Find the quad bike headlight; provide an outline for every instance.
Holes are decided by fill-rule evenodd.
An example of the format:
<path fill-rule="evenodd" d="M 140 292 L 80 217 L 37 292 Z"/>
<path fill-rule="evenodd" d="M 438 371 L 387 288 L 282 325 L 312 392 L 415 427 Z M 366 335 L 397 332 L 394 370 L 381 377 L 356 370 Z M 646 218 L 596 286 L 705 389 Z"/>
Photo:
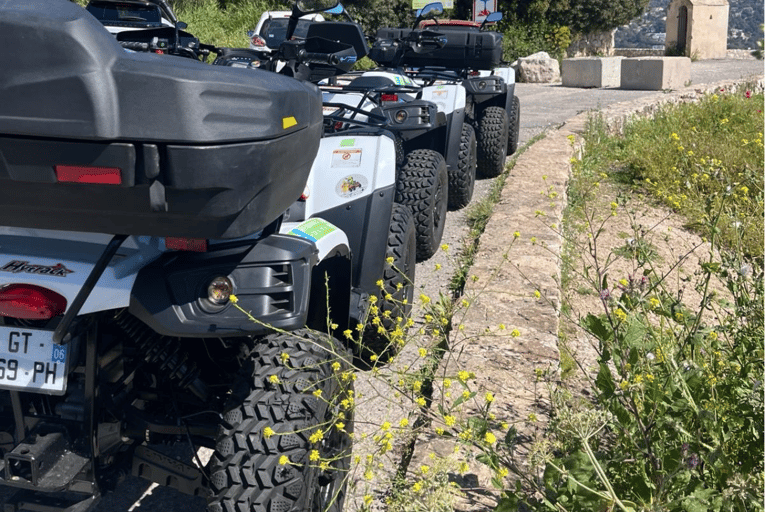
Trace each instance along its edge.
<path fill-rule="evenodd" d="M 233 292 L 233 282 L 227 277 L 221 276 L 213 279 L 208 287 L 208 300 L 215 305 L 223 305 L 227 303 Z"/>
<path fill-rule="evenodd" d="M 395 114 L 394 118 L 397 123 L 403 123 L 408 117 L 408 113 L 404 110 L 400 110 L 395 113 Z"/>
<path fill-rule="evenodd" d="M 479 90 L 483 90 L 486 88 L 487 84 L 485 81 L 480 81 L 478 84 L 478 86 Z"/>

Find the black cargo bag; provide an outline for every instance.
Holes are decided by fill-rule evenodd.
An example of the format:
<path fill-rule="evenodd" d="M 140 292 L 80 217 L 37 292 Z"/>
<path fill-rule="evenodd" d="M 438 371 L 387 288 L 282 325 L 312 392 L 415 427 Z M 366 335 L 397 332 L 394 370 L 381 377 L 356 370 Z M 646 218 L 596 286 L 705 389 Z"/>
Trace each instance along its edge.
<path fill-rule="evenodd" d="M 205 238 L 234 238 L 253 234 L 277 218 L 301 195 L 318 148 L 322 130 L 322 97 L 317 87 L 266 71 L 210 65 L 183 57 L 127 52 L 88 11 L 67 0 L 26 0 L 22 2 L 0 2 L 0 46 L 7 49 L 0 58 L 0 225 L 7 226 L 125 234 Z"/>
<path fill-rule="evenodd" d="M 442 48 L 429 52 L 420 53 L 412 52 L 407 52 L 402 65 L 410 67 L 418 67 L 431 66 L 455 69 L 492 70 L 501 64 L 503 50 L 502 45 L 502 33 L 481 31 L 473 28 L 461 29 L 454 27 L 445 30 L 432 26 L 431 30 L 440 32 L 447 38 L 447 42 Z M 404 38 L 412 30 L 401 28 L 382 28 L 377 33 L 377 40 L 390 40 Z M 373 48 L 371 58 L 379 62 L 373 58 Z"/>

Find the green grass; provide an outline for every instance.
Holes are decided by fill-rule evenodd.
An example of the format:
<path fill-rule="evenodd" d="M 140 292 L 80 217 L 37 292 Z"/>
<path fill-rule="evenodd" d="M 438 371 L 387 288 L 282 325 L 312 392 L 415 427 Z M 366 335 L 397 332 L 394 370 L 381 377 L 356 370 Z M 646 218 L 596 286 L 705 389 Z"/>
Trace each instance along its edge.
<path fill-rule="evenodd" d="M 286 10 L 285 6 L 279 6 L 277 2 L 263 0 L 230 2 L 226 10 L 220 9 L 218 0 L 198 0 L 194 2 L 176 2 L 176 14 L 179 19 L 188 24 L 187 31 L 199 38 L 201 42 L 222 47 L 248 47 L 250 42 L 246 32 L 254 29 L 262 13 L 269 10 Z"/>
<path fill-rule="evenodd" d="M 764 93 L 755 94 L 747 87 L 732 95 L 721 94 L 709 95 L 700 102 L 666 106 L 651 119 L 637 119 L 626 127 L 624 137 L 609 137 L 600 126 L 592 126 L 585 136 L 586 147 L 585 168 L 614 170 L 610 174 L 619 182 L 636 184 L 652 198 L 686 217 L 691 228 L 704 235 L 709 219 L 716 213 L 712 209 L 715 205 L 706 199 L 719 194 L 730 194 L 736 197 L 738 206 L 722 212 L 717 226 L 727 245 L 733 246 L 737 240 L 743 240 L 745 254 L 763 259 L 764 255 L 763 233 L 764 229 L 764 140 Z"/>

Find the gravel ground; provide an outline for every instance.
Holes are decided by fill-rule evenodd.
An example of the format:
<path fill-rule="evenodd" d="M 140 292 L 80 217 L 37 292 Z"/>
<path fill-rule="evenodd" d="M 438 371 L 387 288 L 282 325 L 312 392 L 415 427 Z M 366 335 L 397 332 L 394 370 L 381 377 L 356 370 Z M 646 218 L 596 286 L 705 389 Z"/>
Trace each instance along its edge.
<path fill-rule="evenodd" d="M 521 102 L 521 121 L 520 142 L 521 146 L 547 128 L 559 125 L 581 112 L 606 106 L 615 103 L 640 98 L 654 91 L 631 91 L 615 89 L 589 89 L 567 88 L 557 84 L 516 84 L 516 93 Z M 205 512 L 204 499 L 186 496 L 170 489 L 155 487 L 140 479 L 129 477 L 119 486 L 117 491 L 104 497 L 96 509 L 99 512 L 161 511 L 166 512 Z M 449 251 L 439 251 L 432 259 L 417 265 L 416 286 L 432 297 L 446 291 L 460 243 L 467 233 L 464 211 L 449 212 L 443 240 L 449 247 Z M 383 396 L 385 389 L 366 373 L 359 373 L 356 389 L 367 397 L 366 405 L 357 409 L 357 433 L 374 430 L 385 418 L 392 418 L 396 423 L 406 412 L 395 407 Z M 691 72 L 692 84 L 700 84 L 764 73 L 764 62 L 751 60 L 718 60 L 693 62 Z M 488 179 L 476 181 L 475 200 L 486 196 L 493 180 Z M 359 489 L 353 492 L 346 510 L 354 510 L 354 505 L 361 494 Z M 405 361 L 416 356 L 406 353 L 402 357 Z M 358 453 L 365 453 L 364 444 L 356 449 Z M 443 267 L 439 272 L 434 269 L 437 263 Z M 0 505 L 4 501 L 0 491 Z"/>

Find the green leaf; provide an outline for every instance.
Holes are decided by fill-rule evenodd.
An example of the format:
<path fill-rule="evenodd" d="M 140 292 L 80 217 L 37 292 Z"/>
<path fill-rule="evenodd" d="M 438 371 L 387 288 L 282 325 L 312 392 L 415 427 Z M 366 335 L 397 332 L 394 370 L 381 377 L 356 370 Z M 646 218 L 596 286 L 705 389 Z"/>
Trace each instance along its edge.
<path fill-rule="evenodd" d="M 598 374 L 596 378 L 596 385 L 599 390 L 607 397 L 613 396 L 615 389 L 612 375 L 608 366 L 604 363 L 600 363 L 600 366 Z"/>
<path fill-rule="evenodd" d="M 585 329 L 602 341 L 606 342 L 610 340 L 611 336 L 610 331 L 606 327 L 601 319 L 593 314 L 589 314 L 582 320 L 582 324 Z"/>
<path fill-rule="evenodd" d="M 476 396 L 477 392 L 472 392 L 465 398 L 463 395 L 454 401 L 452 408 L 452 409 L 455 408 L 468 400 L 470 400 Z"/>
<path fill-rule="evenodd" d="M 639 360 L 639 353 L 637 349 L 638 348 L 632 347 L 630 350 L 628 360 L 629 364 L 633 365 L 633 366 L 637 364 Z"/>
<path fill-rule="evenodd" d="M 519 506 L 520 502 L 516 495 L 511 492 L 505 492 L 493 510 L 493 512 L 516 512 L 519 510 Z"/>
<path fill-rule="evenodd" d="M 715 503 L 715 498 L 718 494 L 716 490 L 712 489 L 704 489 L 700 488 L 697 489 L 682 501 L 683 510 L 687 512 L 709 512 L 716 510 L 713 506 Z"/>
<path fill-rule="evenodd" d="M 516 445 L 517 435 L 518 435 L 517 431 L 513 425 L 508 430 L 506 434 L 504 439 L 504 443 L 509 449 L 513 449 Z"/>
<path fill-rule="evenodd" d="M 624 338 L 627 346 L 632 347 L 641 347 L 647 330 L 645 325 L 633 315 L 631 315 L 628 321 L 628 326 Z"/>

